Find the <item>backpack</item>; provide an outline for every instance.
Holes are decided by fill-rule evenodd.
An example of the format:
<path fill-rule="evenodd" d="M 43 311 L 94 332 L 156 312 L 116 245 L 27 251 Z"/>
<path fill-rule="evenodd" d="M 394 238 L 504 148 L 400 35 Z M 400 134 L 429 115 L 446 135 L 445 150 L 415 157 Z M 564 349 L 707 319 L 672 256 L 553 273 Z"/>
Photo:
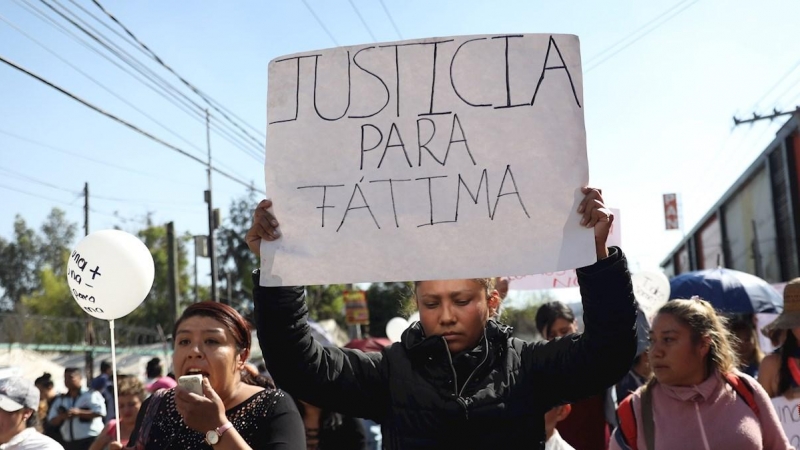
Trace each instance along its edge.
<path fill-rule="evenodd" d="M 617 411 L 619 418 L 619 429 L 626 444 L 633 450 L 638 450 L 637 437 L 637 424 L 632 401 L 632 395 L 628 395 L 620 404 Z M 642 388 L 641 397 L 641 407 L 645 442 L 648 449 L 654 449 L 654 426 L 652 402 L 652 394 L 647 384 Z M 734 373 L 726 373 L 723 378 L 745 402 L 749 406 L 760 421 L 760 411 L 755 399 L 753 387 L 738 375 Z"/>

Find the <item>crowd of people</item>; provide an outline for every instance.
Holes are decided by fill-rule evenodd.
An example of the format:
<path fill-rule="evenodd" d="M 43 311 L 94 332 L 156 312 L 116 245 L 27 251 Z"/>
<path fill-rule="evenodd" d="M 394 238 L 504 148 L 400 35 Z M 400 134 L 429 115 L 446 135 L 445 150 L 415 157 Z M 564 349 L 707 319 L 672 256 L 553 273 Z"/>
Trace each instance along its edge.
<path fill-rule="evenodd" d="M 97 378 L 85 381 L 79 368 L 64 370 L 65 393 L 56 393 L 50 373 L 32 381 L 16 377 L 0 380 L 0 450 L 44 449 L 89 450 L 223 449 L 342 450 L 467 448 L 471 449 L 623 450 L 632 449 L 792 449 L 769 398 L 781 395 L 794 399 L 800 387 L 800 278 L 786 285 L 784 311 L 764 332 L 776 340 L 777 349 L 765 357 L 758 346 L 758 330 L 752 316 L 726 316 L 700 298 L 670 300 L 650 319 L 638 309 L 624 252 L 605 243 L 613 220 L 599 189 L 584 188 L 579 210 L 582 225 L 594 229 L 596 262 L 577 271 L 583 305 L 584 329 L 579 332 L 574 312 L 560 301 L 541 304 L 534 320 L 542 339 L 530 343 L 514 337 L 513 330 L 498 320 L 500 306 L 509 285 L 506 279 L 417 280 L 412 291 L 420 314 L 397 342 L 377 352 L 324 346 L 311 335 L 303 287 L 261 287 L 254 272 L 255 324 L 251 324 L 229 305 L 206 301 L 189 305 L 174 324 L 171 373 L 157 357 L 147 363 L 145 383 L 136 375 L 117 375 L 104 363 Z M 272 203 L 264 199 L 255 210 L 253 223 L 244 240 L 257 256 L 262 240 L 280 240 L 279 221 L 271 212 Z M 259 368 L 251 364 L 251 330 L 256 327 L 265 365 Z M 184 375 L 202 375 L 201 391 L 193 392 L 178 381 Z M 372 424 L 380 425 L 380 444 L 370 439 Z M 118 392 L 118 411 L 114 408 L 114 383 Z"/>

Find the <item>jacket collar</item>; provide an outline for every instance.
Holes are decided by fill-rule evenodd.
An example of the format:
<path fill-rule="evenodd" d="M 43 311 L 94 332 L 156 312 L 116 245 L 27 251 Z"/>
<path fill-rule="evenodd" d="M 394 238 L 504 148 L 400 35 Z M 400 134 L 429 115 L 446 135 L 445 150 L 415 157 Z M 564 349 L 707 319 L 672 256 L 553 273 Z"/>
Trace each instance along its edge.
<path fill-rule="evenodd" d="M 689 386 L 675 386 L 661 385 L 668 396 L 680 401 L 705 402 L 714 396 L 717 389 L 721 383 L 721 375 L 715 370 L 707 379 L 697 385 Z"/>
<path fill-rule="evenodd" d="M 463 392 L 469 393 L 469 386 L 478 380 L 493 367 L 496 360 L 501 357 L 506 348 L 507 342 L 511 335 L 511 327 L 500 324 L 493 320 L 489 320 L 484 330 L 484 336 L 475 347 L 455 355 L 450 353 L 444 338 L 440 336 L 426 336 L 419 322 L 415 323 L 403 333 L 401 341 L 413 365 L 425 373 L 427 378 L 435 385 L 446 391 L 453 389 L 460 396 Z"/>
<path fill-rule="evenodd" d="M 426 336 L 420 322 L 416 322 L 403 332 L 401 337 L 401 341 L 405 349 L 413 354 L 421 352 L 428 356 L 429 352 L 439 352 L 447 350 L 446 341 L 440 336 L 436 335 L 430 336 Z M 511 337 L 512 327 L 502 324 L 493 319 L 489 319 L 486 324 L 484 338 L 472 349 L 453 356 L 456 357 L 462 354 L 473 352 L 477 350 L 482 351 L 485 346 L 483 344 L 485 338 L 489 343 L 490 348 L 499 346 L 504 348 L 506 340 Z"/>

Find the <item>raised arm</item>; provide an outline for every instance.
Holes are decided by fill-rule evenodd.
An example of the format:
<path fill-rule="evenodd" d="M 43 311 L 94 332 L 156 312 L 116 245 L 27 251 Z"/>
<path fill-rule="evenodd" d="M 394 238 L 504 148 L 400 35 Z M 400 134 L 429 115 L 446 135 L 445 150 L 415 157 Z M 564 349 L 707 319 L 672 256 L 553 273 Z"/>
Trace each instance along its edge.
<path fill-rule="evenodd" d="M 631 367 L 636 351 L 636 326 L 637 308 L 625 257 L 620 248 L 612 247 L 608 257 L 590 266 L 577 270 L 583 306 L 584 333 L 562 337 L 549 342 L 529 344 L 522 353 L 523 366 L 534 382 L 547 387 L 545 401 L 549 404 L 572 402 L 600 393 L 620 380 Z"/>
<path fill-rule="evenodd" d="M 297 398 L 322 408 L 361 418 L 380 419 L 388 408 L 388 385 L 381 353 L 365 353 L 357 350 L 333 348 L 326 348 L 314 340 L 308 324 L 308 310 L 304 297 L 304 287 L 261 287 L 258 280 L 259 274 L 254 273 L 255 317 L 259 341 L 268 369 L 279 387 Z M 267 211 L 271 206 L 270 200 L 264 200 L 258 206 L 254 215 L 254 222 L 246 237 L 248 246 L 258 256 L 261 241 L 278 239 L 277 220 Z"/>
<path fill-rule="evenodd" d="M 620 380 L 631 367 L 636 351 L 636 327 L 637 307 L 625 256 L 619 248 L 607 248 L 607 242 L 614 217 L 605 205 L 600 189 L 585 187 L 581 190 L 585 196 L 578 209 L 581 216 L 581 225 L 594 230 L 597 263 L 577 270 L 583 306 L 585 331 L 579 335 L 571 335 L 545 343 L 530 344 L 523 351 L 523 367 L 535 382 L 548 387 L 544 394 L 546 404 L 556 404 L 575 401 L 602 392 Z"/>

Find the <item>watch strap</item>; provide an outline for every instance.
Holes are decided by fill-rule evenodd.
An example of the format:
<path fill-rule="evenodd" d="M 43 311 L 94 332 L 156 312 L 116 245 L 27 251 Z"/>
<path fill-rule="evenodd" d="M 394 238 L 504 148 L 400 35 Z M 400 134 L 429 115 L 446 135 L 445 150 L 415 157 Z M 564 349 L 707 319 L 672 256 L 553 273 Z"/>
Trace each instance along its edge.
<path fill-rule="evenodd" d="M 215 430 L 220 437 L 228 430 L 232 428 L 233 428 L 233 424 L 230 422 L 228 422 L 223 425 L 219 427 L 215 428 L 217 429 Z"/>

